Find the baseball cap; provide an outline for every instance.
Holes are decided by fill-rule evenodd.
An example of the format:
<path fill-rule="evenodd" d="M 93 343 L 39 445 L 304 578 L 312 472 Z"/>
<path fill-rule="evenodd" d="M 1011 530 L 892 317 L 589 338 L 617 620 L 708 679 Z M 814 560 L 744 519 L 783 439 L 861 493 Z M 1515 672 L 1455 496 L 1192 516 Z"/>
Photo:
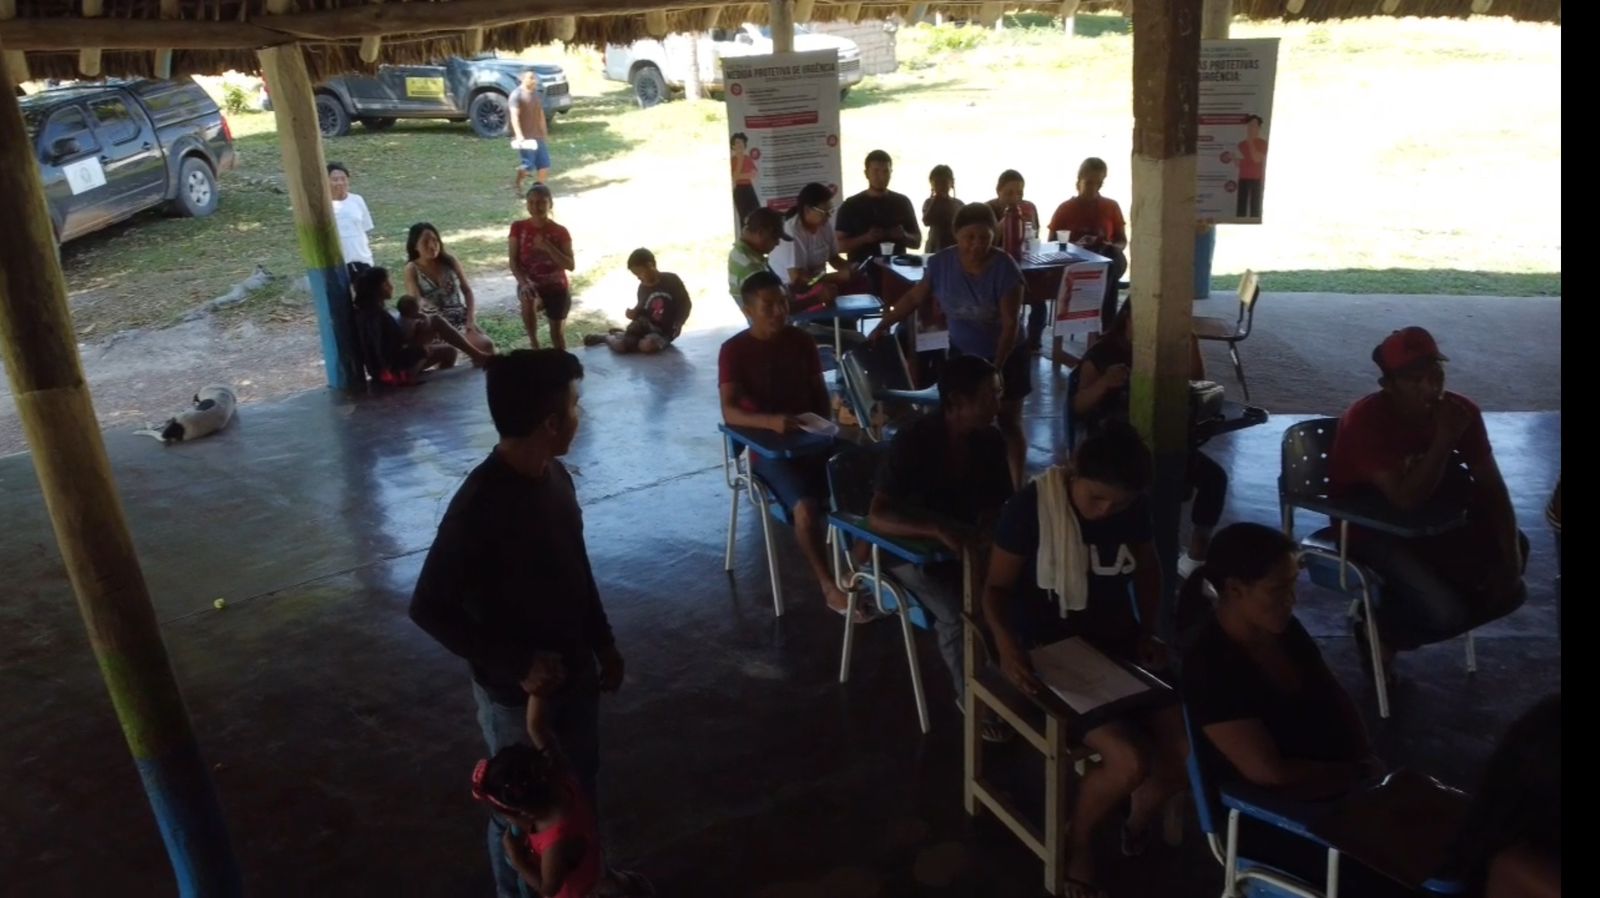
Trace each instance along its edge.
<path fill-rule="evenodd" d="M 745 219 L 744 227 L 749 230 L 775 234 L 785 241 L 790 241 L 794 239 L 784 231 L 784 219 L 781 214 L 769 208 L 762 207 L 751 212 Z"/>
<path fill-rule="evenodd" d="M 1373 350 L 1372 359 L 1384 373 L 1400 372 L 1424 362 L 1449 361 L 1441 352 L 1432 334 L 1422 327 L 1410 326 L 1393 332 Z"/>

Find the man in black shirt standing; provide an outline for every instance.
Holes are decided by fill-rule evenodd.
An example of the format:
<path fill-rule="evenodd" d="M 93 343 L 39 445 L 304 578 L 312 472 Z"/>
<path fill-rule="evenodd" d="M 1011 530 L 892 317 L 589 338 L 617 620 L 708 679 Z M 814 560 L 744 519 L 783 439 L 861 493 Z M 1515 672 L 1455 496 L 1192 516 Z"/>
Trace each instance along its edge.
<path fill-rule="evenodd" d="M 880 253 L 880 244 L 890 242 L 895 243 L 895 254 L 901 254 L 921 245 L 921 235 L 917 213 L 908 197 L 888 189 L 892 173 L 892 159 L 884 150 L 874 150 L 866 157 L 865 172 L 868 189 L 846 199 L 838 209 L 835 222 L 837 246 L 853 265 L 858 265 Z"/>
<path fill-rule="evenodd" d="M 583 523 L 571 476 L 559 459 L 568 451 L 577 430 L 581 363 L 563 350 L 520 350 L 492 358 L 486 366 L 487 400 L 500 440 L 488 458 L 469 474 L 448 508 L 420 574 L 410 607 L 410 618 L 447 648 L 470 663 L 479 722 L 491 757 L 507 745 L 529 742 L 525 721 L 527 696 L 536 692 L 548 698 L 549 724 L 592 805 L 597 808 L 595 785 L 598 762 L 598 708 L 600 692 L 618 690 L 625 671 L 592 574 L 583 535 Z M 505 857 L 500 841 L 507 824 L 496 815 L 489 824 L 488 841 L 497 890 L 500 896 L 518 896 L 520 880 Z"/>

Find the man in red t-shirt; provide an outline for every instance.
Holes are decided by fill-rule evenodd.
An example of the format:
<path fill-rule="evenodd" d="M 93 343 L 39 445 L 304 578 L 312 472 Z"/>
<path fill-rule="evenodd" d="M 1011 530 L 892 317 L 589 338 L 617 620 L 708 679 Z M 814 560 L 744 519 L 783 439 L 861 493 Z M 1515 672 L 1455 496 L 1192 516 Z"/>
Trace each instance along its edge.
<path fill-rule="evenodd" d="M 1101 332 L 1110 332 L 1117 313 L 1118 285 L 1127 268 L 1126 251 L 1128 244 L 1125 219 L 1118 203 L 1100 194 L 1108 169 L 1107 164 L 1099 158 L 1089 157 L 1080 164 L 1077 180 L 1078 194 L 1064 202 L 1057 208 L 1049 223 L 1050 237 L 1061 231 L 1070 231 L 1072 242 L 1111 260 L 1106 279 L 1106 286 L 1101 309 Z"/>
<path fill-rule="evenodd" d="M 1384 580 L 1379 622 L 1388 660 L 1394 650 L 1406 650 L 1450 638 L 1513 611 L 1526 597 L 1522 576 L 1528 541 L 1518 530 L 1507 489 L 1494 458 L 1480 409 L 1466 397 L 1444 390 L 1444 358 L 1431 334 L 1421 327 L 1408 327 L 1390 334 L 1372 353 L 1381 372 L 1380 391 L 1360 399 L 1342 416 L 1330 457 L 1330 492 L 1335 498 L 1373 489 L 1398 509 L 1411 510 L 1432 502 L 1461 501 L 1468 509 L 1467 525 L 1437 536 L 1409 540 L 1360 529 L 1353 530 L 1353 557 L 1374 569 Z M 1364 626 L 1356 625 L 1357 641 L 1365 639 Z"/>
<path fill-rule="evenodd" d="M 788 324 L 788 301 L 782 279 L 770 271 L 759 271 L 743 281 L 741 292 L 750 327 L 723 343 L 719 354 L 719 389 L 723 418 L 728 425 L 786 434 L 800 430 L 798 416 L 809 412 L 827 418 L 831 407 L 815 340 L 802 329 Z M 848 607 L 847 596 L 835 585 L 828 559 L 825 532 L 826 507 L 829 495 L 825 455 L 779 460 L 751 457 L 752 470 L 793 515 L 796 539 L 820 586 L 828 607 L 843 614 Z M 866 619 L 865 613 L 858 611 L 858 622 Z"/>

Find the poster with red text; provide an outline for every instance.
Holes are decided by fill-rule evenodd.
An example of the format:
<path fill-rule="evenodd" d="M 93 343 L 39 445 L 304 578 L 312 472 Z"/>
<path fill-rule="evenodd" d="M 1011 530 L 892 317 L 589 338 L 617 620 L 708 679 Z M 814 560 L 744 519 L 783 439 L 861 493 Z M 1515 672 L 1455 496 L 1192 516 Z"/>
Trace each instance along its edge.
<path fill-rule="evenodd" d="M 722 59 L 729 132 L 732 191 L 736 223 L 760 206 L 785 211 L 792 206 L 802 186 L 813 181 L 828 185 L 837 193 L 843 178 L 839 150 L 839 67 L 836 49 L 797 53 L 728 57 Z"/>
<path fill-rule="evenodd" d="M 1197 156 L 1197 214 L 1200 219 L 1220 223 L 1260 224 L 1263 218 L 1264 191 L 1267 178 L 1273 97 L 1279 42 L 1276 38 L 1203 41 L 1201 48 Z"/>

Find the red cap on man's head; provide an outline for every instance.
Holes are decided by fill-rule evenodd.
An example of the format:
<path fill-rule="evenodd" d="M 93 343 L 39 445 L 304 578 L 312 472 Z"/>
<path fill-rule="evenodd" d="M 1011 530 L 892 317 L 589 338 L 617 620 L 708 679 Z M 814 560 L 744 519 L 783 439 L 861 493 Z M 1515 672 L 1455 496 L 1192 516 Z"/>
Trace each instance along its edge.
<path fill-rule="evenodd" d="M 1436 361 L 1449 361 L 1441 352 L 1432 334 L 1422 327 L 1410 326 L 1393 332 L 1373 350 L 1372 358 L 1384 373 L 1393 373 L 1403 371 L 1420 363 Z"/>

